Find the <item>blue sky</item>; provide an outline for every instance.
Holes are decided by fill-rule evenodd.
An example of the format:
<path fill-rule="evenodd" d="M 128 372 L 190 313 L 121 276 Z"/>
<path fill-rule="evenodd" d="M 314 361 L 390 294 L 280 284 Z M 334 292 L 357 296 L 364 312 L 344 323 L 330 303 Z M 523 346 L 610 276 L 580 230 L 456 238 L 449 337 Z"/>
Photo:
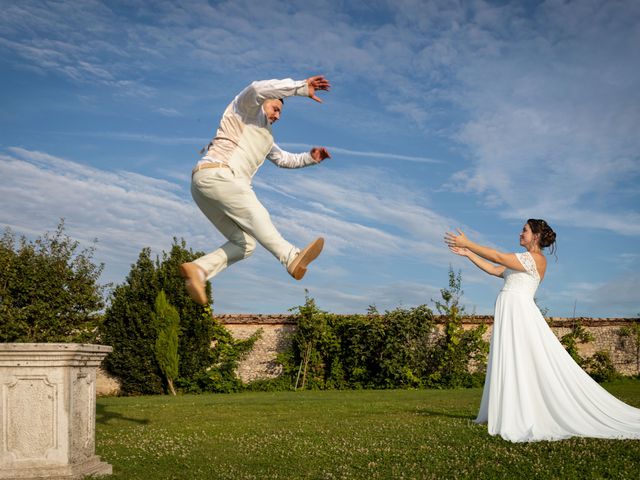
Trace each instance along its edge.
<path fill-rule="evenodd" d="M 223 239 L 194 205 L 189 192 L 190 172 L 228 102 L 252 80 L 326 75 L 334 86 L 322 105 L 305 98 L 290 98 L 273 133 L 280 146 L 297 153 L 318 144 L 328 147 L 334 158 L 319 166 L 296 170 L 279 169 L 267 161 L 255 178 L 255 189 L 285 237 L 301 247 L 319 234 L 326 238 L 326 248 L 302 282 L 295 282 L 263 248 L 214 279 L 215 311 L 278 313 L 303 302 L 305 287 L 324 310 L 363 313 L 371 303 L 382 309 L 429 303 L 447 283 L 447 268 L 462 269 L 465 304 L 469 312 L 490 313 L 502 280 L 486 275 L 447 251 L 442 241 L 444 232 L 459 226 L 473 239 L 506 251 L 519 251 L 518 234 L 527 217 L 545 218 L 558 233 L 558 260 L 551 256 L 547 275 L 536 297 L 551 315 L 631 316 L 640 313 L 640 6 L 636 0 L 519 2 L 380 0 L 364 2 L 324 1 L 62 1 L 25 1 L 0 3 L 0 225 L 32 238 L 54 228 L 63 216 L 69 234 L 86 245 L 98 238 L 96 260 L 106 263 L 101 282 L 121 283 L 143 247 L 148 246 L 157 254 L 169 248 L 173 237 L 183 237 L 193 249 L 212 251 Z"/>

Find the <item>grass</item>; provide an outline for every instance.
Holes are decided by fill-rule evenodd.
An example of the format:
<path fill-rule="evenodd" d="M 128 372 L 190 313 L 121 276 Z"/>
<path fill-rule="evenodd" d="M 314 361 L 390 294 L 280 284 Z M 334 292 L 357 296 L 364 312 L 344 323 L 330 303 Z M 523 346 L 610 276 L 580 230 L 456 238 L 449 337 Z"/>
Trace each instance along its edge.
<path fill-rule="evenodd" d="M 576 438 L 563 441 L 513 444 L 487 434 L 486 427 L 472 423 L 479 404 L 481 389 L 465 390 L 396 390 L 277 392 L 165 397 L 99 398 L 97 404 L 96 431 L 96 450 L 103 460 L 113 465 L 114 475 L 109 479 L 318 479 L 543 478 L 556 479 L 609 478 L 640 479 L 640 440 L 603 440 Z M 640 407 L 640 380 L 625 380 L 603 385 L 624 402 Z"/>

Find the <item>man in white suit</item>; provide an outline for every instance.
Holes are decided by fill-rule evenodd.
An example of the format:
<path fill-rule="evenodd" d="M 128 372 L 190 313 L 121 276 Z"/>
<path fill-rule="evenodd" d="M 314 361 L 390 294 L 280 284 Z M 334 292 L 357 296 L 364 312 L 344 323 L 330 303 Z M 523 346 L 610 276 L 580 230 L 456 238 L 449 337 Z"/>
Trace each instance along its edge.
<path fill-rule="evenodd" d="M 228 241 L 216 250 L 201 257 L 192 262 L 181 264 L 180 269 L 188 292 L 193 300 L 202 305 L 206 304 L 205 282 L 213 277 L 230 265 L 251 255 L 259 242 L 278 259 L 294 279 L 299 280 L 306 274 L 307 266 L 321 253 L 324 242 L 323 238 L 318 238 L 301 250 L 284 239 L 273 225 L 267 211 L 257 198 L 251 186 L 252 178 L 266 158 L 283 168 L 299 168 L 317 164 L 330 157 L 325 147 L 314 147 L 309 152 L 293 154 L 280 149 L 274 142 L 272 134 L 272 124 L 279 120 L 284 104 L 284 98 L 292 96 L 303 96 L 321 102 L 316 95 L 317 90 L 330 90 L 329 81 L 320 75 L 297 81 L 291 79 L 258 81 L 254 82 L 237 95 L 225 110 L 215 136 L 203 151 L 204 155 L 193 169 L 191 190 L 194 200 L 200 209 Z"/>

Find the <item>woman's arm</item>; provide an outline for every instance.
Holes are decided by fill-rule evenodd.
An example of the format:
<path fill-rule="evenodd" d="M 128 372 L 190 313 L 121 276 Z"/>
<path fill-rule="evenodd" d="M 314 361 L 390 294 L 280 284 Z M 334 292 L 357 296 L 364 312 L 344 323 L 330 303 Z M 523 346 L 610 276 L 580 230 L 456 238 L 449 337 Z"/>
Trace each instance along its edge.
<path fill-rule="evenodd" d="M 457 229 L 459 235 L 449 232 L 445 233 L 445 243 L 450 247 L 466 248 L 477 255 L 489 261 L 517 271 L 527 271 L 514 253 L 503 253 L 489 247 L 479 245 L 468 239 L 460 229 Z"/>
<path fill-rule="evenodd" d="M 449 247 L 452 252 L 458 255 L 466 257 L 473 263 L 482 270 L 489 274 L 497 277 L 501 277 L 506 267 L 497 265 L 494 264 L 485 260 L 468 249 L 467 248 L 453 247 Z"/>

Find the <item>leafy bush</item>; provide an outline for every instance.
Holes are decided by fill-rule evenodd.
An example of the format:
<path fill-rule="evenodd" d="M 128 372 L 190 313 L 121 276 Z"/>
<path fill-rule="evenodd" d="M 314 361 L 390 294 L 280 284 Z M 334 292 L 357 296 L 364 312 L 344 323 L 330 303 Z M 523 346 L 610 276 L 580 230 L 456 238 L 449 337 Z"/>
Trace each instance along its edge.
<path fill-rule="evenodd" d="M 101 317 L 99 312 L 103 306 L 103 288 L 97 282 L 104 266 L 93 264 L 94 247 L 78 251 L 79 243 L 64 234 L 64 221 L 60 220 L 55 233 L 46 233 L 31 243 L 24 236 L 17 240 L 11 229 L 6 229 L 0 240 L 0 342 L 88 342 L 94 340 L 95 329 Z"/>
<path fill-rule="evenodd" d="M 592 378 L 598 382 L 612 381 L 620 376 L 616 370 L 608 351 L 602 350 L 596 352 L 584 362 L 584 366 Z"/>
<path fill-rule="evenodd" d="M 449 284 L 448 288 L 441 289 L 441 299 L 434 302 L 439 314 L 446 318 L 443 335 L 438 337 L 435 344 L 431 350 L 431 363 L 433 371 L 429 374 L 427 385 L 433 388 L 448 388 L 481 386 L 484 380 L 489 344 L 482 338 L 488 327 L 483 324 L 473 329 L 465 330 L 462 325 L 462 315 L 465 309 L 460 303 L 460 299 L 463 295 L 460 271 L 457 275 L 450 267 L 449 272 Z"/>
<path fill-rule="evenodd" d="M 578 347 L 578 343 L 588 343 L 594 340 L 593 336 L 589 331 L 585 329 L 579 321 L 575 321 L 569 333 L 565 334 L 560 341 L 567 351 L 578 365 L 584 367 L 588 359 L 583 358 L 579 353 Z"/>
<path fill-rule="evenodd" d="M 284 378 L 288 378 L 294 388 L 330 389 L 335 388 L 390 388 L 427 387 L 444 388 L 477 386 L 483 384 L 488 344 L 482 337 L 486 330 L 485 324 L 467 331 L 463 330 L 459 300 L 462 294 L 460 273 L 456 276 L 451 270 L 449 289 L 441 290 L 443 300 L 435 305 L 446 319 L 444 332 L 440 332 L 431 310 L 424 305 L 408 309 L 398 308 L 380 315 L 372 306 L 367 315 L 340 316 L 321 311 L 312 299 L 307 296 L 305 304 L 294 309 L 297 314 L 297 328 L 291 339 L 291 347 L 277 358 L 282 365 Z M 282 381 L 262 383 L 259 388 L 279 387 Z"/>
<path fill-rule="evenodd" d="M 204 307 L 203 320 L 207 321 L 211 328 L 211 335 L 213 347 L 208 349 L 207 357 L 209 364 L 207 368 L 198 372 L 194 375 L 188 376 L 184 375 L 179 378 L 177 384 L 186 393 L 214 392 L 221 393 L 228 393 L 241 391 L 244 387 L 236 372 L 239 362 L 252 350 L 255 343 L 263 333 L 260 329 L 247 339 L 241 340 L 234 339 L 230 332 L 219 321 L 213 317 L 209 307 Z"/>

